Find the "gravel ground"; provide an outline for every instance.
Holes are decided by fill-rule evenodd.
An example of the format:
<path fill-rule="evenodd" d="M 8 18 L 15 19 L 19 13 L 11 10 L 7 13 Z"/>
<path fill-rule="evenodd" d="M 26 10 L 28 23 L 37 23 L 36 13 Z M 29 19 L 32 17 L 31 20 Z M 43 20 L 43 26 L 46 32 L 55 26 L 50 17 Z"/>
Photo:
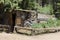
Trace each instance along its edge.
<path fill-rule="evenodd" d="M 0 40 L 60 40 L 60 32 L 56 33 L 52 33 L 39 35 L 33 36 L 28 36 L 20 34 L 9 34 L 2 32 L 4 33 L 0 33 Z"/>

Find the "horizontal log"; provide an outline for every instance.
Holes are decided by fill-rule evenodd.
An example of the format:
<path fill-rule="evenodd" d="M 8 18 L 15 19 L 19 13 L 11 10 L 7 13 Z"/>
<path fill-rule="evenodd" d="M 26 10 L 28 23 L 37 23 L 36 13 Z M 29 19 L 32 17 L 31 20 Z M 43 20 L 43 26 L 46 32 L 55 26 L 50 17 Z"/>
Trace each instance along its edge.
<path fill-rule="evenodd" d="M 17 28 L 17 32 L 25 34 L 29 34 L 27 35 L 31 34 L 35 34 L 33 35 L 37 34 L 48 33 L 58 32 L 59 29 L 60 31 L 60 27 L 55 27 L 51 28 L 53 27 L 49 28 L 36 28 L 24 27 L 15 27 Z"/>
<path fill-rule="evenodd" d="M 56 27 L 46 28 L 37 28 L 25 27 L 18 27 L 16 28 L 21 29 L 32 30 L 56 30 L 60 29 L 60 27 Z"/>

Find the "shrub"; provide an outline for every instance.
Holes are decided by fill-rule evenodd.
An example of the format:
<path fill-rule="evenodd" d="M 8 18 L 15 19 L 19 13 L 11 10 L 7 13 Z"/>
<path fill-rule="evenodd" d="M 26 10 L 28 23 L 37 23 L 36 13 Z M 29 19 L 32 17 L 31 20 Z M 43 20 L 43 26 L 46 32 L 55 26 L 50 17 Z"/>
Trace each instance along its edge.
<path fill-rule="evenodd" d="M 50 4 L 43 6 L 45 7 L 40 6 L 37 2 L 35 8 L 37 8 L 37 10 L 39 13 L 48 14 L 53 14 L 53 6 Z"/>
<path fill-rule="evenodd" d="M 60 20 L 57 20 L 57 26 L 60 26 Z"/>
<path fill-rule="evenodd" d="M 50 19 L 45 23 L 37 23 L 32 25 L 32 28 L 47 28 L 52 27 L 56 27 L 60 26 L 60 20 L 54 20 Z"/>
<path fill-rule="evenodd" d="M 56 27 L 57 23 L 57 21 L 55 20 L 49 19 L 47 22 L 48 27 Z"/>
<path fill-rule="evenodd" d="M 42 25 L 41 25 L 37 23 L 38 24 L 32 24 L 32 28 L 43 28 Z"/>

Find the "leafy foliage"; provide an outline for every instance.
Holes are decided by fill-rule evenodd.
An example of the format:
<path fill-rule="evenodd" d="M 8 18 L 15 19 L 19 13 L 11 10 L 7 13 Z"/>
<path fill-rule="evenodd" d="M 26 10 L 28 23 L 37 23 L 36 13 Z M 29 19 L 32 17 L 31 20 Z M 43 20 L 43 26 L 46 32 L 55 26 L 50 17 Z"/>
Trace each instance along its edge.
<path fill-rule="evenodd" d="M 4 3 L 4 0 L 0 0 L 0 4 L 1 2 Z"/>
<path fill-rule="evenodd" d="M 38 12 L 40 13 L 47 14 L 53 14 L 53 8 L 51 4 L 45 5 L 44 7 L 40 6 L 37 2 L 36 6 L 37 5 L 36 7 Z"/>
<path fill-rule="evenodd" d="M 35 4 L 35 0 L 17 0 L 19 1 L 15 0 L 0 0 L 1 3 L 2 1 L 5 7 L 3 8 L 8 9 L 10 8 L 11 9 L 27 9 L 31 10 L 34 9 Z"/>
<path fill-rule="evenodd" d="M 23 0 L 21 4 L 21 8 L 23 9 L 27 9 L 31 10 L 34 9 L 35 5 L 35 0 Z"/>
<path fill-rule="evenodd" d="M 37 23 L 32 25 L 32 28 L 47 28 L 52 27 L 56 27 L 60 26 L 60 20 L 54 20 L 50 19 L 45 23 Z"/>
<path fill-rule="evenodd" d="M 48 4 L 50 5 L 46 5 L 43 7 L 38 4 L 38 2 L 37 4 L 35 0 L 17 0 L 19 1 L 15 0 L 0 0 L 1 3 L 2 1 L 7 9 L 9 8 L 14 9 L 26 9 L 33 10 L 37 9 L 39 11 L 37 12 L 48 14 L 52 13 L 53 10 L 52 5 Z"/>
<path fill-rule="evenodd" d="M 57 26 L 60 26 L 60 20 L 57 20 Z"/>

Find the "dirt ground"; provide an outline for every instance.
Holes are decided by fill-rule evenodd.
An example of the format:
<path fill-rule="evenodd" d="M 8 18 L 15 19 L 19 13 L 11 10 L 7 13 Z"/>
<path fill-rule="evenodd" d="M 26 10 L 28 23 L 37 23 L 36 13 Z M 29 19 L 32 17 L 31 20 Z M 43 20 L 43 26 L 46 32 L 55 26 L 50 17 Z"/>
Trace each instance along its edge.
<path fill-rule="evenodd" d="M 39 35 L 33 36 L 28 36 L 20 34 L 9 34 L 2 32 L 4 33 L 0 33 L 0 40 L 60 40 L 60 32 L 56 33 L 52 33 Z"/>

